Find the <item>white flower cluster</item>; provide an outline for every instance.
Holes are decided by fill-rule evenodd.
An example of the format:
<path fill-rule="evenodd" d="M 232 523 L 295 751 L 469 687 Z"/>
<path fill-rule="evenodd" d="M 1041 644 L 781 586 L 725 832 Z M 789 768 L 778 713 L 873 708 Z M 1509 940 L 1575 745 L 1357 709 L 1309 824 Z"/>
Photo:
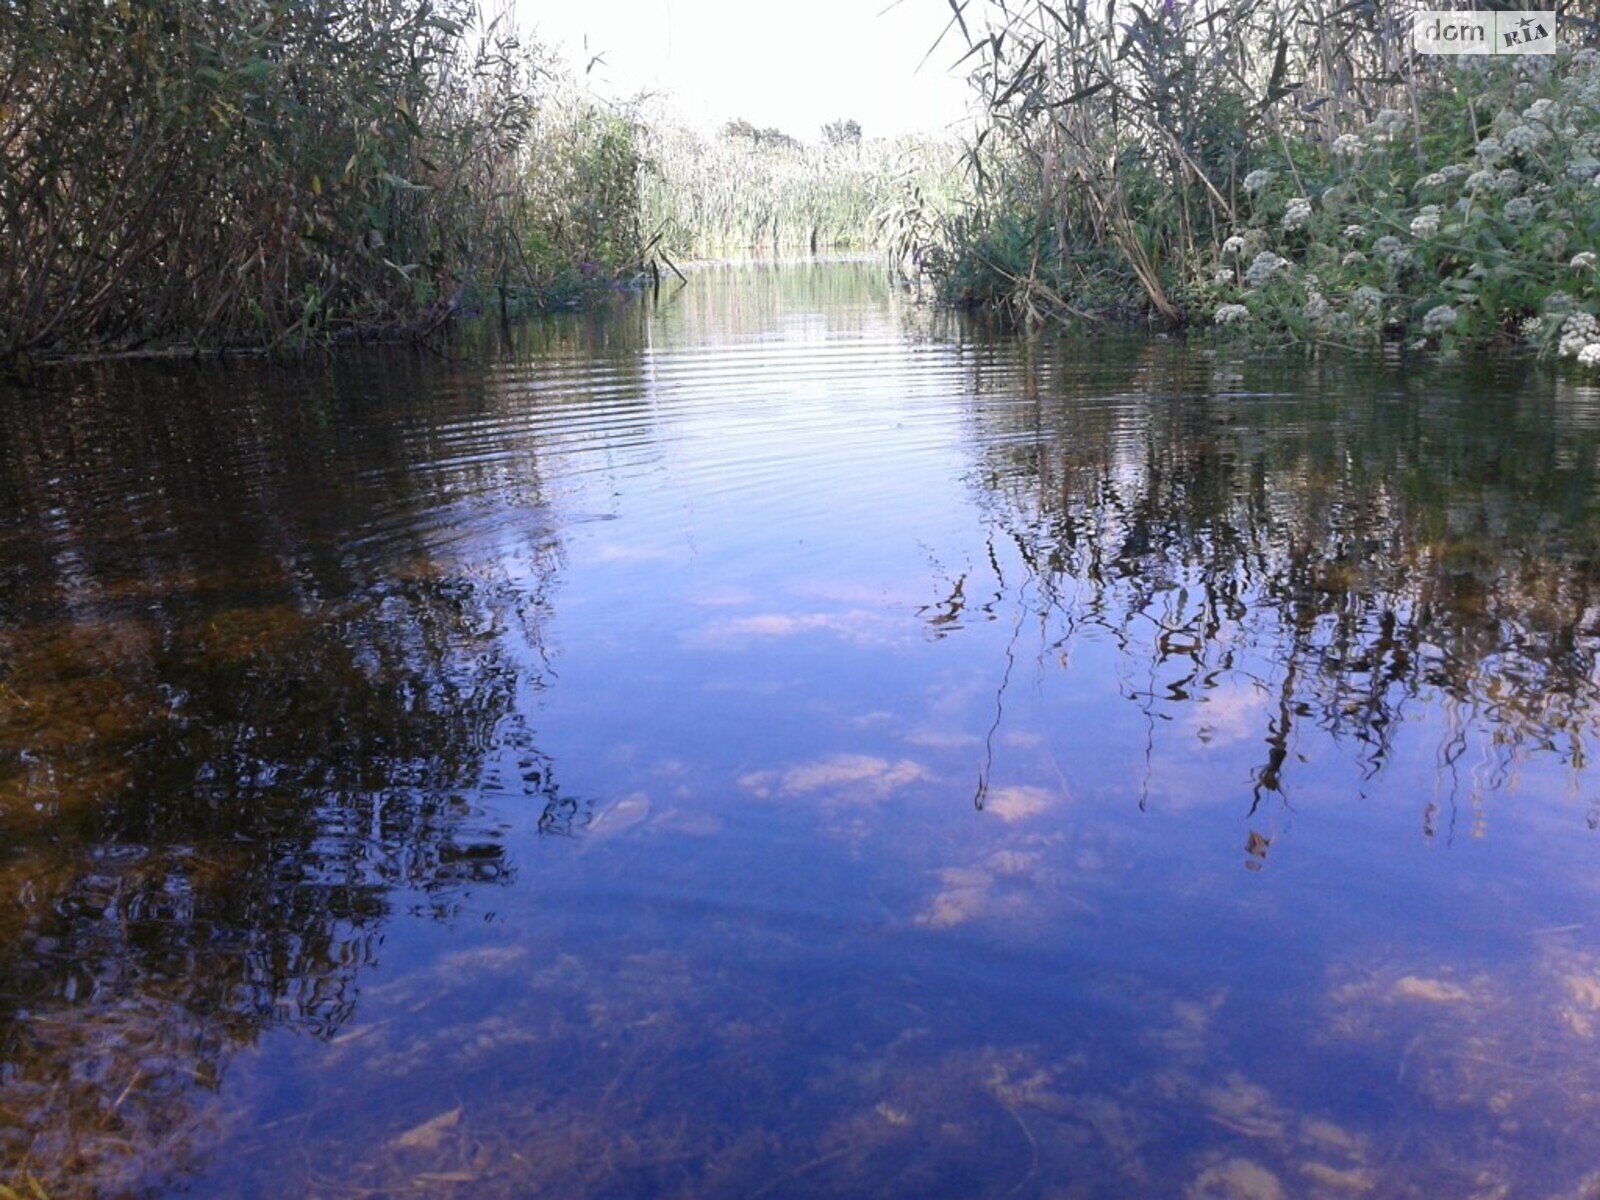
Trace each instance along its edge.
<path fill-rule="evenodd" d="M 1523 112 L 1524 120 L 1548 127 L 1553 127 L 1560 114 L 1560 107 L 1552 99 L 1544 98 L 1536 101 Z"/>
<path fill-rule="evenodd" d="M 1408 122 L 1406 114 L 1402 110 L 1392 109 L 1382 109 L 1374 116 L 1367 126 L 1367 131 L 1375 140 L 1384 141 L 1396 140 L 1404 135 Z"/>
<path fill-rule="evenodd" d="M 1364 148 L 1364 143 L 1360 137 L 1354 134 L 1347 133 L 1339 136 L 1333 141 L 1332 148 L 1334 154 L 1343 157 L 1358 157 Z"/>
<path fill-rule="evenodd" d="M 1214 314 L 1214 320 L 1217 325 L 1229 325 L 1245 320 L 1249 317 L 1249 310 L 1243 304 L 1227 304 L 1219 307 Z"/>
<path fill-rule="evenodd" d="M 1500 141 L 1506 152 L 1525 156 L 1533 153 L 1550 138 L 1550 132 L 1541 126 L 1524 124 L 1515 126 L 1506 132 Z"/>
<path fill-rule="evenodd" d="M 1377 239 L 1373 246 L 1373 253 L 1395 269 L 1402 269 L 1412 264 L 1415 257 L 1397 236 L 1385 235 Z"/>
<path fill-rule="evenodd" d="M 1507 220 L 1519 222 L 1530 220 L 1536 215 L 1536 208 L 1533 201 L 1524 196 L 1517 196 L 1507 201 L 1503 210 L 1503 214 Z"/>
<path fill-rule="evenodd" d="M 1504 155 L 1502 144 L 1498 138 L 1491 136 L 1481 139 L 1476 148 L 1476 155 L 1482 163 L 1488 166 L 1492 166 L 1500 161 Z"/>
<path fill-rule="evenodd" d="M 1297 197 L 1289 200 L 1281 222 L 1282 229 L 1286 232 L 1293 232 L 1303 229 L 1310 223 L 1312 216 L 1312 207 L 1309 198 Z"/>
<path fill-rule="evenodd" d="M 1590 251 L 1583 251 L 1573 256 L 1569 264 L 1570 268 L 1577 270 L 1594 269 L 1598 262 L 1596 252 Z"/>
<path fill-rule="evenodd" d="M 1269 186 L 1274 176 L 1272 171 L 1265 169 L 1259 169 L 1248 173 L 1243 182 L 1243 187 L 1247 194 L 1254 196 L 1258 195 Z"/>
<path fill-rule="evenodd" d="M 1213 285 L 1219 287 L 1225 287 L 1230 285 L 1234 282 L 1235 276 L 1233 271 L 1229 269 L 1224 268 L 1215 272 L 1212 279 Z"/>
<path fill-rule="evenodd" d="M 1446 186 L 1448 181 L 1442 172 L 1431 172 L 1418 180 L 1418 188 L 1434 189 Z"/>
<path fill-rule="evenodd" d="M 1304 316 L 1315 325 L 1321 326 L 1326 323 L 1332 311 L 1331 305 L 1321 292 L 1313 290 L 1308 295 L 1304 308 Z"/>
<path fill-rule="evenodd" d="M 1600 344 L 1600 324 L 1592 314 L 1584 311 L 1570 313 L 1563 324 L 1557 352 L 1563 357 L 1579 358 L 1587 348 Z"/>
<path fill-rule="evenodd" d="M 1543 330 L 1544 323 L 1542 317 L 1532 316 L 1524 319 L 1520 324 L 1519 331 L 1524 338 L 1531 341 L 1536 339 Z"/>
<path fill-rule="evenodd" d="M 1422 324 L 1424 335 L 1435 336 L 1452 328 L 1456 325 L 1458 318 L 1458 313 L 1453 307 L 1446 305 L 1439 305 L 1425 313 Z"/>
<path fill-rule="evenodd" d="M 1350 224 L 1345 227 L 1343 231 L 1343 236 L 1346 240 L 1353 241 L 1357 241 L 1365 238 L 1367 231 L 1363 225 L 1357 224 Z"/>
<path fill-rule="evenodd" d="M 1346 253 L 1341 260 L 1341 265 L 1348 269 L 1357 268 L 1364 265 L 1368 262 L 1367 256 L 1359 251 L 1352 250 Z"/>
<path fill-rule="evenodd" d="M 1418 214 L 1411 222 L 1410 229 L 1412 235 L 1420 239 L 1425 239 L 1433 236 L 1439 232 L 1441 221 L 1442 211 L 1440 205 L 1428 205 L 1421 208 Z"/>
<path fill-rule="evenodd" d="M 1237 256 L 1243 253 L 1245 248 L 1245 242 L 1242 237 L 1235 235 L 1228 238 L 1224 243 L 1222 249 L 1222 254 L 1227 257 Z"/>
<path fill-rule="evenodd" d="M 1576 358 L 1579 365 L 1591 369 L 1600 368 L 1600 341 L 1586 346 L 1577 354 Z"/>
<path fill-rule="evenodd" d="M 1264 284 L 1283 267 L 1289 265 L 1288 260 L 1268 251 L 1263 251 L 1255 257 L 1245 272 L 1245 282 L 1248 288 L 1258 288 Z"/>
<path fill-rule="evenodd" d="M 1470 193 L 1478 195 L 1490 193 L 1513 194 L 1521 188 L 1524 177 L 1514 168 L 1505 168 L 1498 171 L 1485 169 L 1471 173 L 1466 182 L 1466 190 Z"/>
<path fill-rule="evenodd" d="M 1357 288 L 1351 297 L 1350 307 L 1359 314 L 1370 318 L 1378 316 L 1384 307 L 1384 295 L 1380 290 L 1368 284 Z"/>

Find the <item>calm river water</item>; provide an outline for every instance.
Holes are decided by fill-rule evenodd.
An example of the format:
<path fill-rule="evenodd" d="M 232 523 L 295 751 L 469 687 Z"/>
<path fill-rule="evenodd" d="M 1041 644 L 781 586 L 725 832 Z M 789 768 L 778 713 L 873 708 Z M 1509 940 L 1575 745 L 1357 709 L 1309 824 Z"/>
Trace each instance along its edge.
<path fill-rule="evenodd" d="M 1590 762 L 1600 693 L 1600 394 L 1530 369 L 1233 362 L 1172 341 L 1005 339 L 899 301 L 872 265 L 709 270 L 660 300 L 464 339 L 454 356 L 352 352 L 302 366 L 92 368 L 0 398 L 0 1179 L 73 1197 L 1188 1197 L 1194 1200 L 1379 1197 L 1589 1199 L 1600 1179 L 1600 780 Z"/>

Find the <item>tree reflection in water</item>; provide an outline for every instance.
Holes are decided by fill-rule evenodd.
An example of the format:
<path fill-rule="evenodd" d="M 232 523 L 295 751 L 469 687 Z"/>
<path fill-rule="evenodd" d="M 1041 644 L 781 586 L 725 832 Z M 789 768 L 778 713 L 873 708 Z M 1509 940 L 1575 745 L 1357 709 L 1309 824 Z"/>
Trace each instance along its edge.
<path fill-rule="evenodd" d="M 500 829 L 475 799 L 478 787 L 522 787 L 519 770 L 553 788 L 517 707 L 544 679 L 540 634 L 560 547 L 540 521 L 536 463 L 518 473 L 520 528 L 491 530 L 493 554 L 478 556 L 471 514 L 456 519 L 450 545 L 429 544 L 427 514 L 448 508 L 458 488 L 494 486 L 468 465 L 418 481 L 398 432 L 360 407 L 373 385 L 426 397 L 432 381 L 388 359 L 380 377 L 329 372 L 309 394 L 190 404 L 134 397 L 48 394 L 10 408 L 0 444 L 0 548 L 14 569 L 0 576 L 0 1133 L 0 1167 L 37 1176 L 54 1195 L 120 1194 L 194 1163 L 224 1120 L 210 1102 L 233 1054 L 281 1026 L 332 1039 L 354 1012 L 361 972 L 376 959 L 387 917 L 401 905 L 443 918 L 472 907 L 474 893 L 512 874 Z"/>
<path fill-rule="evenodd" d="M 1240 394 L 1193 355 L 1154 345 L 1119 378 L 1106 367 L 1098 396 L 1078 379 L 1063 394 L 1048 353 L 1029 362 L 1020 382 L 975 371 L 981 456 L 972 482 L 992 531 L 988 568 L 997 592 L 1044 625 L 1039 655 L 1065 663 L 1088 634 L 1117 646 L 1122 694 L 1149 720 L 1149 758 L 1208 732 L 1201 706 L 1239 688 L 1261 700 L 1259 739 L 1265 751 L 1250 780 L 1252 807 L 1290 792 L 1297 739 L 1319 738 L 1351 748 L 1366 779 L 1383 772 L 1412 708 L 1422 720 L 1444 713 L 1436 763 L 1447 780 L 1447 818 L 1431 803 L 1423 815 L 1426 834 L 1455 829 L 1457 802 L 1504 788 L 1528 753 L 1551 754 L 1576 772 L 1584 766 L 1597 701 L 1596 664 L 1600 648 L 1600 524 L 1594 516 L 1597 427 L 1583 397 L 1462 404 L 1396 393 L 1395 375 L 1327 367 L 1283 393 Z M 922 616 L 937 637 L 961 622 L 971 597 L 988 587 L 963 573 Z M 1474 391 L 1498 386 L 1487 372 L 1463 382 Z"/>
<path fill-rule="evenodd" d="M 1530 393 L 1461 403 L 1495 377 L 1246 367 L 1248 390 L 1189 347 L 942 339 L 929 355 L 886 353 L 882 297 L 838 295 L 837 354 L 816 355 L 810 301 L 753 285 L 750 324 L 686 289 L 653 325 L 568 324 L 572 347 L 511 347 L 514 361 L 425 366 L 400 356 L 298 371 L 152 381 L 146 397 L 115 375 L 0 407 L 0 1181 L 32 1169 L 61 1197 L 176 1187 L 240 1196 L 300 1191 L 701 1195 L 863 1190 L 909 1194 L 1210 1194 L 1254 1176 L 1349 1192 L 1456 1181 L 1580 1179 L 1600 960 L 1565 934 L 1587 890 L 1534 882 L 1522 842 L 1541 811 L 1476 860 L 1376 898 L 1345 880 L 1407 817 L 1307 832 L 1303 873 L 1233 871 L 1235 836 L 1257 866 L 1289 820 L 1182 820 L 1178 802 L 1235 776 L 1238 811 L 1348 792 L 1352 775 L 1399 795 L 1437 759 L 1464 799 L 1502 786 L 1534 755 L 1582 768 L 1595 694 L 1596 398 Z M 560 701 L 538 709 L 556 579 L 562 576 L 567 660 Z M 630 518 L 607 538 L 569 538 L 550 513 L 612 502 Z M 905 605 L 941 553 L 972 559 L 943 576 L 919 646 Z M 973 731 L 999 759 L 982 816 L 964 810 Z M 586 794 L 626 793 L 597 825 L 539 747 L 558 740 Z M 1141 721 L 1148 732 L 1145 791 L 1173 820 L 1131 820 Z M 1390 921 L 1392 894 L 1461 908 L 1433 934 L 1433 909 Z M 514 861 L 508 831 L 549 834 L 539 869 Z M 775 388 L 761 333 L 799 329 Z M 1010 712 L 1035 659 L 1061 685 Z M 859 493 L 845 475 L 902 451 L 907 461 Z M 1388 884 L 1422 862 L 1408 845 L 1372 872 Z M 943 495 L 952 461 L 971 464 L 969 495 Z M 992 716 L 970 706 L 975 675 L 997 700 Z M 706 628 L 750 632 L 709 652 Z M 640 557 L 685 532 L 693 550 Z"/>

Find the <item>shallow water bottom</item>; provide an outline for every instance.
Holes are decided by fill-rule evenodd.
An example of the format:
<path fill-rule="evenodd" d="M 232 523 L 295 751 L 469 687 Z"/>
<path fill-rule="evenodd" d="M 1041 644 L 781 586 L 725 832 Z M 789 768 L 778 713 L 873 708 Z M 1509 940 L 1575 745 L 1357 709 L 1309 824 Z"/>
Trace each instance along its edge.
<path fill-rule="evenodd" d="M 452 1196 L 1449 1197 L 1587 1200 L 1600 1195 L 1600 878 L 1593 869 L 1600 806 L 1587 755 L 1600 679 L 1600 394 L 1527 368 L 1228 361 L 1178 342 L 1013 340 L 907 304 L 867 264 L 722 270 L 649 304 L 465 341 L 450 360 L 390 353 L 298 367 L 108 369 L 63 377 L 0 408 L 0 1179 L 51 1196 Z"/>

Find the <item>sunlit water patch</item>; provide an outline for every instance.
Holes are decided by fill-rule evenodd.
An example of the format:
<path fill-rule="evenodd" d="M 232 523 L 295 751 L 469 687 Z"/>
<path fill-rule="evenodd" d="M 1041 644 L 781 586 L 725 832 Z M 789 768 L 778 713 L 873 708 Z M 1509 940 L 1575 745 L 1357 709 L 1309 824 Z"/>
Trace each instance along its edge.
<path fill-rule="evenodd" d="M 345 355 L 310 365 L 102 369 L 5 396 L 0 428 L 0 1160 L 13 1187 L 35 1177 L 50 1196 L 573 1196 L 1592 1197 L 1600 1186 L 1599 792 L 1589 760 L 1597 700 L 1600 396 L 1530 370 L 1225 363 L 1174 342 L 1011 340 L 902 303 L 868 265 L 709 271 L 652 302 L 462 340 L 449 354 Z"/>

